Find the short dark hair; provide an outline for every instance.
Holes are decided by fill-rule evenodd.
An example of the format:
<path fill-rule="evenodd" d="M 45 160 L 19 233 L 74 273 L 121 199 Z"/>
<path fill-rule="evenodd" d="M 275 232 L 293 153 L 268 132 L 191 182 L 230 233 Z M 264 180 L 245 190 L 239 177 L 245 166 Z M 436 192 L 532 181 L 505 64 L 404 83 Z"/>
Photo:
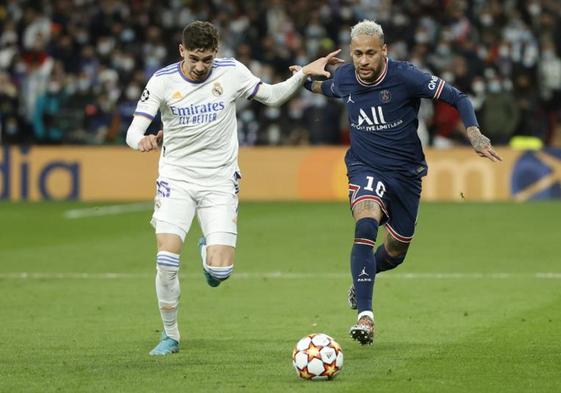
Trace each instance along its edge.
<path fill-rule="evenodd" d="M 218 48 L 219 32 L 210 22 L 194 21 L 185 27 L 182 34 L 182 42 L 185 48 L 189 50 L 201 49 L 206 50 L 208 49 L 213 50 Z"/>

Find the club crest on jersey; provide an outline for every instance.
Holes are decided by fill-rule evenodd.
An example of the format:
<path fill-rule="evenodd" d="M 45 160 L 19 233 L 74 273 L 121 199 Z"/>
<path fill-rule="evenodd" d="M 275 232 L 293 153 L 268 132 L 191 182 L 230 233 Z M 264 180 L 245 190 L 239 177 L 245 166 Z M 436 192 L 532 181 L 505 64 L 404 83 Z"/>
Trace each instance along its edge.
<path fill-rule="evenodd" d="M 213 95 L 217 97 L 223 94 L 223 89 L 220 83 L 219 82 L 215 82 L 213 85 L 212 92 Z"/>
<path fill-rule="evenodd" d="M 389 90 L 383 90 L 379 92 L 380 98 L 380 100 L 384 103 L 389 103 L 391 100 L 391 94 Z"/>
<path fill-rule="evenodd" d="M 181 93 L 182 92 L 176 91 L 175 91 L 172 96 L 172 99 L 177 100 L 181 99 L 183 97 Z"/>

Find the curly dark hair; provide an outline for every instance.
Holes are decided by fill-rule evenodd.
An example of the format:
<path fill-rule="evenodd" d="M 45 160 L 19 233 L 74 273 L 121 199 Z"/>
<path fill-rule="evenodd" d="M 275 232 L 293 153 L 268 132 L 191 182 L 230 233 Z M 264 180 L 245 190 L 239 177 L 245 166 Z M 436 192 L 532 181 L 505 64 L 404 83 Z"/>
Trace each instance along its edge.
<path fill-rule="evenodd" d="M 199 49 L 208 50 L 206 49 L 214 50 L 218 48 L 219 32 L 210 22 L 194 21 L 185 27 L 182 34 L 182 43 L 185 48 L 189 50 L 194 50 Z"/>

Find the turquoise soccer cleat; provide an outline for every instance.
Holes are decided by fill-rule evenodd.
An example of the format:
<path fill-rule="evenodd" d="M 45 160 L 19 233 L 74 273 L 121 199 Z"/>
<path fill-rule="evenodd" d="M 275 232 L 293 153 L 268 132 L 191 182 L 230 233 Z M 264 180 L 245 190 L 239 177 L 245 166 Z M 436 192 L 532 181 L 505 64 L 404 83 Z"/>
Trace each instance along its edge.
<path fill-rule="evenodd" d="M 216 287 L 220 285 L 221 281 L 221 280 L 217 279 L 210 274 L 204 267 L 204 263 L 203 266 L 203 273 L 207 282 L 208 285 L 212 287 Z M 199 250 L 202 251 L 202 247 L 206 246 L 206 241 L 204 237 L 201 237 L 198 242 Z M 202 257 L 202 252 L 201 255 Z"/>
<path fill-rule="evenodd" d="M 164 356 L 179 352 L 179 342 L 169 337 L 163 331 L 162 333 L 160 341 L 156 346 L 156 347 L 149 352 L 149 355 L 154 356 Z"/>

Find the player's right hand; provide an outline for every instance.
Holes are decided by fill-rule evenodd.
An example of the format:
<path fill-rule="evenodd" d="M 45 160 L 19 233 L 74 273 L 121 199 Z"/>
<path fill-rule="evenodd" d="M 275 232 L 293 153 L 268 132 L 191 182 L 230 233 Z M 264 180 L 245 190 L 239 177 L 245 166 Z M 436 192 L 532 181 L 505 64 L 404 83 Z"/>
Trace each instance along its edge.
<path fill-rule="evenodd" d="M 490 142 L 490 139 L 481 133 L 478 127 L 472 126 L 467 128 L 467 134 L 468 138 L 472 145 L 475 151 L 480 157 L 487 158 L 494 162 L 502 161 L 502 157 L 496 153 Z"/>
<path fill-rule="evenodd" d="M 156 149 L 157 151 L 163 140 L 163 130 L 161 130 L 155 135 L 152 134 L 144 136 L 139 142 L 138 145 L 139 151 L 144 152 L 148 152 Z"/>

